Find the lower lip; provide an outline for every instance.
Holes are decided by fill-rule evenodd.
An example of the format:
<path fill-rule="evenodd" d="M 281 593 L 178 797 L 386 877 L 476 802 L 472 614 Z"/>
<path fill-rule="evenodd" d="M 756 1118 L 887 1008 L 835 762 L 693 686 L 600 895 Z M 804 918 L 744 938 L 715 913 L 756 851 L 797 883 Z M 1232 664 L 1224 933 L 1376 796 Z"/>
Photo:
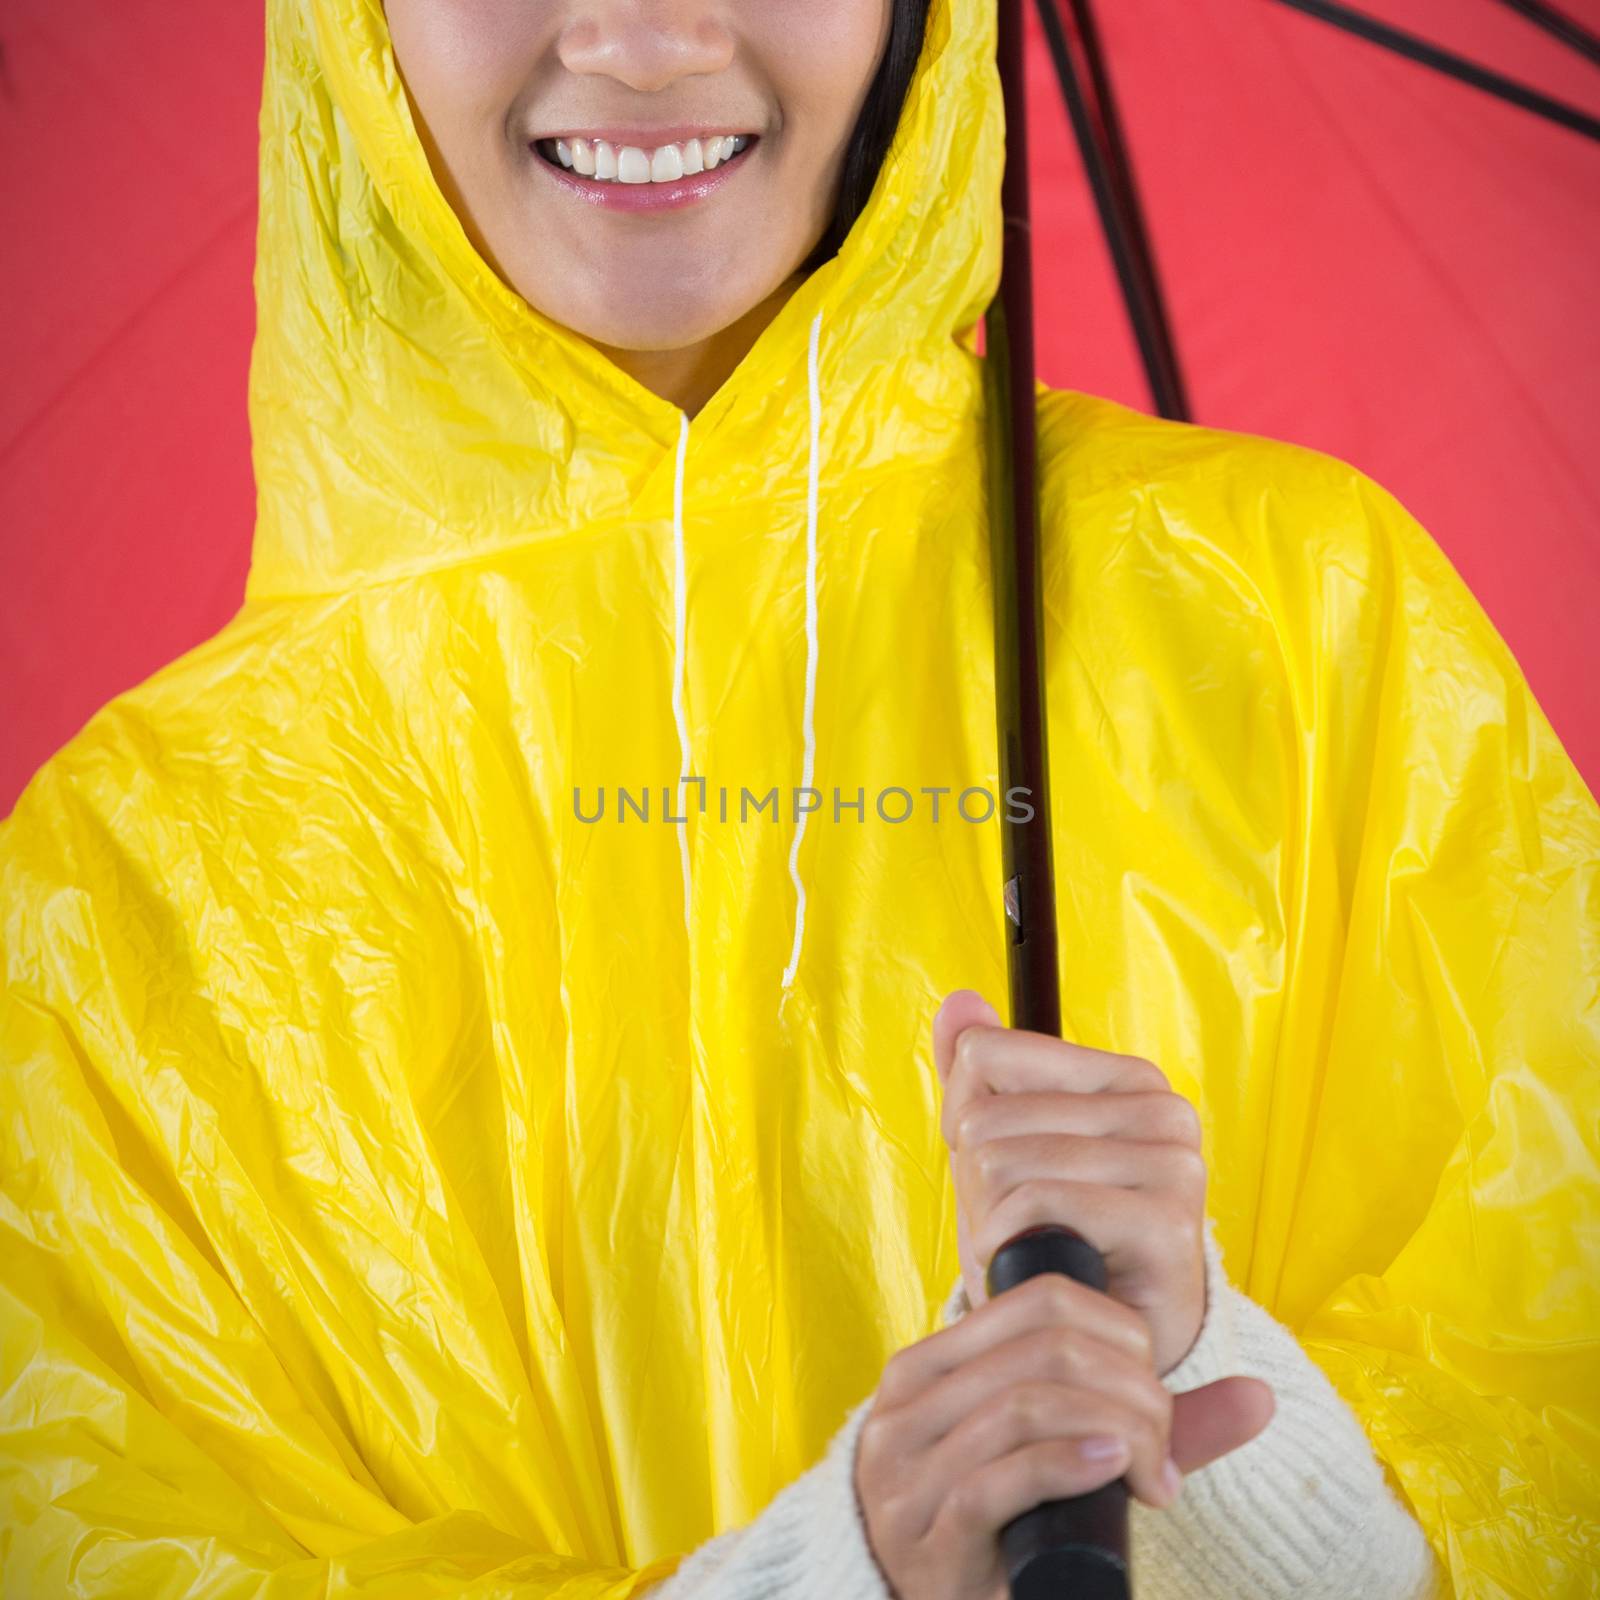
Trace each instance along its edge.
<path fill-rule="evenodd" d="M 530 143 L 529 149 L 534 160 L 555 182 L 594 206 L 620 211 L 641 212 L 682 208 L 705 198 L 731 178 L 759 146 L 760 140 L 753 139 L 749 145 L 711 170 L 670 182 L 637 184 L 594 180 L 551 162 Z"/>

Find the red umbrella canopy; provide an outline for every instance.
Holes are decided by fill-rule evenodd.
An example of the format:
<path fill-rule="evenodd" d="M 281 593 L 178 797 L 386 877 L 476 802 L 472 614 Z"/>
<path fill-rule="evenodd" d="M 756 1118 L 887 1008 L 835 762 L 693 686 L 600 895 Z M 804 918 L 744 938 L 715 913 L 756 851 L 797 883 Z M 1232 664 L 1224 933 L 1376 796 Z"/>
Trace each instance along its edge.
<path fill-rule="evenodd" d="M 1273 0 L 1096 0 L 1093 11 L 1195 421 L 1296 441 L 1347 459 L 1394 492 L 1432 532 L 1504 636 L 1591 789 L 1600 788 L 1600 704 L 1592 639 L 1600 570 L 1600 144 Z M 1033 0 L 1026 0 L 1038 366 L 1044 381 L 1154 407 Z M 1360 11 L 1600 117 L 1600 67 L 1501 0 L 1362 0 Z M 1600 35 L 1600 0 L 1562 0 L 1565 17 Z M 1070 34 L 1069 0 L 1056 0 Z"/>
<path fill-rule="evenodd" d="M 1101 0 L 1095 9 L 1196 421 L 1293 440 L 1345 457 L 1395 492 L 1435 535 L 1496 623 L 1591 787 L 1600 787 L 1600 707 L 1587 635 L 1600 603 L 1600 331 L 1592 263 L 1600 259 L 1600 145 L 1269 0 Z M 0 809 L 7 809 L 34 768 L 107 699 L 220 627 L 240 601 L 254 517 L 244 393 L 251 333 L 256 120 L 263 47 L 259 7 L 12 0 L 0 22 L 0 203 L 10 247 L 0 254 L 0 371 Z M 1030 106 L 1040 375 L 1053 384 L 1152 405 L 1037 19 L 1030 14 Z M 1365 11 L 1600 116 L 1600 70 L 1498 0 L 1366 0 Z M 1567 15 L 1600 32 L 1600 0 L 1565 0 Z"/>
<path fill-rule="evenodd" d="M 0 211 L 6 239 L 0 255 L 0 557 L 0 813 L 8 810 L 33 770 L 107 700 L 217 630 L 241 602 L 255 512 L 245 397 L 252 332 L 257 126 L 264 45 L 261 7 L 177 0 L 131 6 L 114 0 L 13 0 L 0 11 Z"/>

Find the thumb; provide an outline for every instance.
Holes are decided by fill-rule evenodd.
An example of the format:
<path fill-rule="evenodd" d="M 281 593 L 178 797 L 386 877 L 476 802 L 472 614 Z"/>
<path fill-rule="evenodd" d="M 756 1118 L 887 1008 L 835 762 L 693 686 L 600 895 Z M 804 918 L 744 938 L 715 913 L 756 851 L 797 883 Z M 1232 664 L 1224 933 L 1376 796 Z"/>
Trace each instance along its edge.
<path fill-rule="evenodd" d="M 999 1014 L 981 995 L 972 990 L 958 989 L 947 995 L 933 1021 L 933 1039 L 935 1060 L 941 1085 L 947 1085 L 954 1058 L 956 1042 L 961 1032 L 974 1025 L 998 1027 L 1003 1025 Z"/>
<path fill-rule="evenodd" d="M 1262 1432 L 1275 1414 L 1276 1402 L 1272 1387 L 1258 1378 L 1230 1376 L 1174 1396 L 1170 1441 L 1171 1452 L 1181 1472 L 1190 1472 L 1245 1444 Z"/>

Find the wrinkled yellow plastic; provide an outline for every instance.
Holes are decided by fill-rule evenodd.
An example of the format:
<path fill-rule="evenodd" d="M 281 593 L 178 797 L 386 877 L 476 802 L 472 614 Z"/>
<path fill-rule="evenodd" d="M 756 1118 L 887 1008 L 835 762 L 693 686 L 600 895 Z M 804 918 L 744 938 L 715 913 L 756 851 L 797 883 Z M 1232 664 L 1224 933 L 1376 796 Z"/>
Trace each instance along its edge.
<path fill-rule="evenodd" d="M 685 728 L 709 806 L 663 823 L 660 790 L 675 783 L 672 499 L 680 414 L 530 309 L 479 257 L 427 170 L 375 0 L 270 0 L 263 123 L 258 337 L 250 385 L 261 508 L 246 607 L 219 636 L 112 703 L 37 776 L 0 834 L 6 991 L 0 1016 L 0 1452 L 5 1596 L 617 1597 L 635 1593 L 804 1471 L 895 1349 L 929 1332 L 959 1266 L 928 1025 L 942 993 L 965 984 L 1004 1001 L 998 826 L 953 811 L 959 790 L 996 787 L 979 364 L 970 334 L 996 284 L 1002 131 L 989 4 L 939 0 L 896 151 L 844 252 L 805 283 L 690 429 L 683 476 Z M 1202 1110 L 1217 1230 L 1235 1280 L 1293 1328 L 1357 1413 L 1464 1597 L 1586 1595 L 1600 1557 L 1596 1104 L 1599 814 L 1505 647 L 1430 538 L 1386 492 L 1338 460 L 1264 439 L 1156 421 L 1086 394 L 1041 394 L 1051 733 L 1066 1036 L 1153 1059 Z M 818 313 L 816 788 L 798 861 L 808 907 L 794 985 L 793 815 L 738 817 L 739 795 L 802 782 L 809 334 Z M 651 819 L 579 821 L 573 797 L 650 787 Z M 888 789 L 911 792 L 910 821 L 877 815 Z"/>

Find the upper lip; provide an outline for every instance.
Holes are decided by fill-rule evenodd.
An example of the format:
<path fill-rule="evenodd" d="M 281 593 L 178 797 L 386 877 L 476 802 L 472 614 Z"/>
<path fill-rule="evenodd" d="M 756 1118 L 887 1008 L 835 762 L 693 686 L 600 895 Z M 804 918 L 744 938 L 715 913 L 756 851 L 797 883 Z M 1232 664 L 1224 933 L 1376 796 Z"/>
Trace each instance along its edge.
<path fill-rule="evenodd" d="M 716 123 L 686 123 L 649 127 L 618 125 L 605 125 L 585 127 L 564 126 L 530 135 L 530 141 L 583 138 L 590 141 L 604 140 L 614 145 L 630 146 L 650 150 L 667 144 L 684 143 L 690 139 L 755 133 L 748 125 L 735 121 Z"/>

